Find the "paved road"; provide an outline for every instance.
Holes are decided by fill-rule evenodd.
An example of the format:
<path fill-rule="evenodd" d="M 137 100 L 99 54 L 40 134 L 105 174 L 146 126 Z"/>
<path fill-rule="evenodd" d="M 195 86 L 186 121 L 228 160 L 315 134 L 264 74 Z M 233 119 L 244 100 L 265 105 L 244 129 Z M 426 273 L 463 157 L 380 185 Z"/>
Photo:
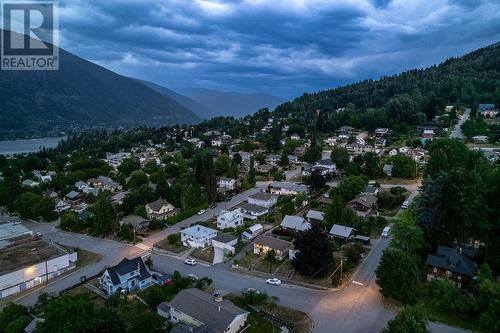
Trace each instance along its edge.
<path fill-rule="evenodd" d="M 459 119 L 453 130 L 452 130 L 450 134 L 450 138 L 462 139 L 465 138 L 462 131 L 461 126 L 468 120 L 470 115 L 471 109 L 465 109 L 464 113 L 463 114 Z"/>

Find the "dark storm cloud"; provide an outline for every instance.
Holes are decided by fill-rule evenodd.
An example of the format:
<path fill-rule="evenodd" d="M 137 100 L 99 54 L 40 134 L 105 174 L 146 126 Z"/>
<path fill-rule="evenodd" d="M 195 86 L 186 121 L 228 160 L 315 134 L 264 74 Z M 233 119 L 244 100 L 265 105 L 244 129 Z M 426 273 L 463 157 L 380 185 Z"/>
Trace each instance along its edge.
<path fill-rule="evenodd" d="M 61 46 L 83 57 L 123 74 L 139 77 L 172 87 L 181 86 L 196 86 L 230 90 L 271 92 L 285 97 L 367 78 L 394 73 L 410 68 L 426 66 L 499 40 L 500 33 L 500 5 L 497 1 L 463 0 L 410 1 L 406 0 L 251 0 L 229 1 L 201 0 L 60 0 Z"/>

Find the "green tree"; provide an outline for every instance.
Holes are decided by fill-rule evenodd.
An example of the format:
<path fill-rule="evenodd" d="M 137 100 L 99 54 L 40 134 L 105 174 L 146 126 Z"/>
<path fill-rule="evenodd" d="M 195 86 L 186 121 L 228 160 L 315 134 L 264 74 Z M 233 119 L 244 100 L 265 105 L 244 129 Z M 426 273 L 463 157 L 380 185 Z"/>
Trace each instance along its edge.
<path fill-rule="evenodd" d="M 339 183 L 337 187 L 332 190 L 332 194 L 337 194 L 346 202 L 351 200 L 364 190 L 369 180 L 364 176 L 345 176 Z"/>
<path fill-rule="evenodd" d="M 308 148 L 307 148 L 302 157 L 302 160 L 308 163 L 312 163 L 321 159 L 322 153 L 320 149 L 315 145 L 312 145 Z"/>
<path fill-rule="evenodd" d="M 214 166 L 215 166 L 215 173 L 217 176 L 226 175 L 229 170 L 231 166 L 231 160 L 227 154 L 221 154 L 217 159 Z"/>
<path fill-rule="evenodd" d="M 126 177 L 128 177 L 133 171 L 141 169 L 140 168 L 140 164 L 138 160 L 133 158 L 130 158 L 123 160 L 121 164 L 118 168 L 118 171 L 124 175 Z"/>
<path fill-rule="evenodd" d="M 395 318 L 388 323 L 388 327 L 383 330 L 382 333 L 428 333 L 429 331 L 427 328 L 427 321 L 424 314 L 422 310 L 416 307 L 405 306 L 402 311 L 397 314 Z"/>
<path fill-rule="evenodd" d="M 339 169 L 343 169 L 348 165 L 349 161 L 349 154 L 347 150 L 343 147 L 339 146 L 337 146 L 332 149 L 331 155 L 331 159 L 336 165 Z"/>
<path fill-rule="evenodd" d="M 94 217 L 93 234 L 102 236 L 106 236 L 113 232 L 116 224 L 116 213 L 108 197 L 104 192 L 98 196 L 96 203 L 93 205 L 92 209 L 94 213 Z"/>
<path fill-rule="evenodd" d="M 9 303 L 3 307 L 0 311 L 0 333 L 23 333 L 26 326 L 30 323 L 32 319 L 28 313 L 27 307 L 21 305 Z"/>
<path fill-rule="evenodd" d="M 382 168 L 380 163 L 380 159 L 376 153 L 372 152 L 367 152 L 367 153 L 363 155 L 363 159 L 364 163 L 363 168 L 365 174 L 371 179 L 373 179 L 379 177 L 382 171 Z"/>
<path fill-rule="evenodd" d="M 384 252 L 378 267 L 376 270 L 377 282 L 381 289 L 381 293 L 387 297 L 392 297 L 407 304 L 414 304 L 416 301 L 416 286 L 422 276 L 417 264 L 416 258 L 410 254 L 402 250 L 389 247 Z"/>
<path fill-rule="evenodd" d="M 274 264 L 278 262 L 277 258 L 276 257 L 276 253 L 274 249 L 269 251 L 268 251 L 265 256 L 264 259 L 269 265 L 269 273 L 272 273 L 273 268 Z"/>
<path fill-rule="evenodd" d="M 392 174 L 394 177 L 411 178 L 415 178 L 417 174 L 417 164 L 412 157 L 400 154 L 392 157 L 390 160 L 393 166 Z"/>
<path fill-rule="evenodd" d="M 334 245 L 328 234 L 323 228 L 320 223 L 312 223 L 310 228 L 297 237 L 294 243 L 297 253 L 292 261 L 293 268 L 305 276 L 314 276 L 318 277 L 326 275 L 332 266 L 333 262 L 333 257 Z"/>
<path fill-rule="evenodd" d="M 416 223 L 416 218 L 414 214 L 409 211 L 405 211 L 404 213 L 400 214 L 394 223 L 393 228 L 393 237 L 390 245 L 395 247 L 408 252 L 412 254 L 418 254 L 422 249 L 424 245 L 423 233 L 420 227 Z"/>
<path fill-rule="evenodd" d="M 148 177 L 144 171 L 140 170 L 136 170 L 131 173 L 130 178 L 127 184 L 129 188 L 137 188 L 143 185 L 148 185 L 149 181 Z"/>

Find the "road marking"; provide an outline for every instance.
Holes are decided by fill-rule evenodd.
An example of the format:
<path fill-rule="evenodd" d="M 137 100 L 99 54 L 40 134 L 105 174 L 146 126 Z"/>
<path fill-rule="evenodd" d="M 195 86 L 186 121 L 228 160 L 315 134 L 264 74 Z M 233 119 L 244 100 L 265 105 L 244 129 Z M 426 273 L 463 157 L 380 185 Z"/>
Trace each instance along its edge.
<path fill-rule="evenodd" d="M 363 286 L 364 284 L 360 282 L 352 280 L 354 281 L 351 282 L 357 285 Z"/>
<path fill-rule="evenodd" d="M 141 243 L 137 244 L 134 246 L 142 250 L 147 250 L 145 251 L 151 250 L 151 247 L 148 246 Z"/>

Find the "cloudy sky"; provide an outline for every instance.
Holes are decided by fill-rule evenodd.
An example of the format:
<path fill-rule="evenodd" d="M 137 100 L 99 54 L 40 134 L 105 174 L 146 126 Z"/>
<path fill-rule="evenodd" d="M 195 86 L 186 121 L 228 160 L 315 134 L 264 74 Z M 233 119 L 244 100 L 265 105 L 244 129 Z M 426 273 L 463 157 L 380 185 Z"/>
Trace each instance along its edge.
<path fill-rule="evenodd" d="M 80 56 L 120 73 L 152 81 L 170 87 L 202 87 L 226 90 L 267 92 L 286 98 L 367 78 L 374 78 L 412 68 L 430 65 L 500 40 L 500 1 L 494 0 L 223 0 L 60 0 L 60 42 L 62 47 Z"/>

